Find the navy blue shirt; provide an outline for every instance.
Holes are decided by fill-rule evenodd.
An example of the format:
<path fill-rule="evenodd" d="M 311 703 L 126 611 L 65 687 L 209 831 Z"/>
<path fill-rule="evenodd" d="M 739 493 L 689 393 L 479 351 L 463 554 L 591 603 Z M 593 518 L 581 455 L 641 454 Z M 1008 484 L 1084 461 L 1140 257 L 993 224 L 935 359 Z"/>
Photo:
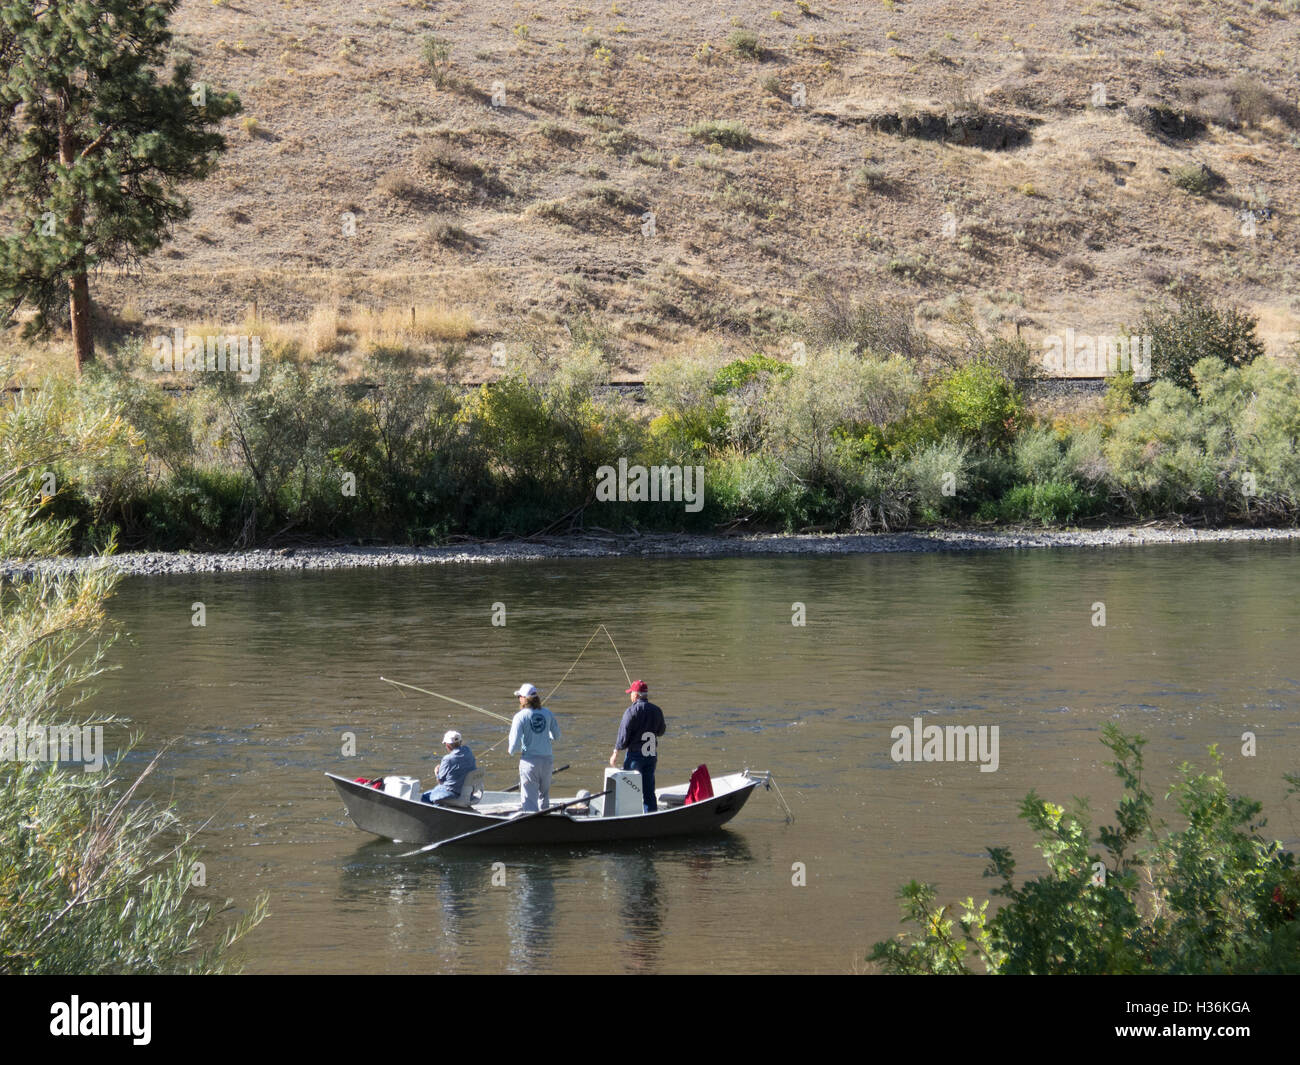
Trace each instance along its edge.
<path fill-rule="evenodd" d="M 656 705 L 645 700 L 639 700 L 631 705 L 624 713 L 620 726 L 615 746 L 617 750 L 631 750 L 640 755 L 646 733 L 652 733 L 659 738 L 666 732 L 666 723 L 661 709 Z"/>

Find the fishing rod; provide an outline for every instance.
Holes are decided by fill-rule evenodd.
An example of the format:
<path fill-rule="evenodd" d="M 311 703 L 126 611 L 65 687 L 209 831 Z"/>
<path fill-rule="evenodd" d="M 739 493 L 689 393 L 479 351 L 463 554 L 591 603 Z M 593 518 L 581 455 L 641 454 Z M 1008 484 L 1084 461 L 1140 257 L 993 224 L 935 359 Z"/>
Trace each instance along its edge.
<path fill-rule="evenodd" d="M 614 651 L 625 674 L 625 678 L 630 688 L 631 682 L 630 675 L 614 640 L 604 624 L 600 624 L 594 632 L 563 676 L 545 697 L 544 702 L 548 701 L 571 674 L 591 644 L 601 632 L 605 633 Z M 389 684 L 423 693 L 487 715 L 501 721 L 511 724 L 512 718 L 501 715 L 464 701 L 416 686 L 394 680 L 381 676 L 379 680 Z"/>
<path fill-rule="evenodd" d="M 406 688 L 450 702 L 482 713 L 508 724 L 512 723 L 512 718 L 504 716 L 475 705 L 419 687 L 382 677 L 378 678 L 383 682 L 396 686 Z"/>
<path fill-rule="evenodd" d="M 602 622 L 595 630 L 569 668 L 547 695 L 542 702 L 548 702 L 558 689 L 570 676 L 591 644 L 603 631 L 608 639 L 624 672 L 629 688 L 631 684 L 630 675 L 614 640 L 606 626 Z M 513 724 L 513 719 L 464 701 L 416 686 L 397 681 L 381 676 L 380 680 L 391 685 L 416 691 L 481 713 L 508 724 Z M 480 757 L 486 756 L 508 737 L 503 737 L 485 750 Z"/>
<path fill-rule="evenodd" d="M 504 793 L 512 793 L 521 789 L 521 783 L 517 783 L 504 789 Z M 566 764 L 553 770 L 552 775 L 553 777 L 570 768 L 570 764 Z"/>

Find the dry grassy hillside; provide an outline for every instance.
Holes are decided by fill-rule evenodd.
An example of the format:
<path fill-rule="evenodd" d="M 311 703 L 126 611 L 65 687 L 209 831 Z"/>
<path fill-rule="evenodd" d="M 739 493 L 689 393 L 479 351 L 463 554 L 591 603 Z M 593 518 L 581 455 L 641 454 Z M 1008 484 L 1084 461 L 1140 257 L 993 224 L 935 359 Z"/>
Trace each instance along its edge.
<path fill-rule="evenodd" d="M 359 313 L 423 306 L 465 312 L 460 317 L 424 313 L 421 339 L 467 338 L 466 376 L 490 375 L 489 344 L 562 337 L 566 328 L 601 335 L 628 377 L 666 353 L 703 344 L 780 353 L 800 337 L 820 277 L 854 293 L 903 297 L 930 323 L 964 296 L 986 323 L 1035 337 L 1067 328 L 1112 334 L 1175 278 L 1190 277 L 1254 310 L 1274 352 L 1286 351 L 1300 323 L 1295 202 L 1300 191 L 1300 2 L 1103 2 L 976 5 L 954 0 L 689 3 L 649 0 L 581 4 L 474 0 L 190 0 L 175 19 L 177 43 L 208 81 L 241 94 L 245 110 L 217 176 L 191 190 L 195 215 L 137 277 L 102 275 L 94 288 L 102 305 L 147 331 L 197 321 L 239 321 L 253 300 L 269 321 L 310 323 L 311 344 L 323 351 L 350 348 Z M 438 78 L 420 55 L 429 34 L 450 43 L 449 70 Z"/>

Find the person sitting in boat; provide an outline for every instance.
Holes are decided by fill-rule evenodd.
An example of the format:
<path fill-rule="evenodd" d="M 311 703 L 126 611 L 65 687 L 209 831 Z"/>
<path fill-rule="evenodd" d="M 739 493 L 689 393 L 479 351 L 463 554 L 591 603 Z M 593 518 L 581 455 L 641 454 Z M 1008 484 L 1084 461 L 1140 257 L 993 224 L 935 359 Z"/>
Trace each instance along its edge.
<path fill-rule="evenodd" d="M 459 797 L 466 779 L 476 768 L 476 761 L 470 748 L 464 745 L 462 735 L 458 731 L 450 730 L 443 736 L 443 743 L 448 753 L 441 759 L 435 771 L 435 776 L 439 782 L 437 786 L 423 793 L 422 798 L 425 802 L 434 803 Z"/>
<path fill-rule="evenodd" d="M 638 770 L 642 777 L 644 813 L 651 813 L 657 811 L 657 801 L 655 793 L 655 772 L 658 752 L 657 741 L 666 732 L 666 723 L 661 708 L 648 701 L 648 685 L 639 679 L 625 692 L 635 699 L 624 713 L 609 765 L 616 768 L 618 756 L 626 750 L 626 756 L 623 766 L 624 770 Z"/>
<path fill-rule="evenodd" d="M 537 689 L 531 684 L 525 683 L 514 694 L 519 697 L 520 709 L 512 721 L 509 736 L 508 750 L 510 754 L 521 753 L 519 767 L 521 799 L 521 811 L 535 812 L 549 807 L 549 790 L 553 767 L 553 752 L 552 741 L 561 738 L 558 723 L 552 712 L 542 705 Z"/>

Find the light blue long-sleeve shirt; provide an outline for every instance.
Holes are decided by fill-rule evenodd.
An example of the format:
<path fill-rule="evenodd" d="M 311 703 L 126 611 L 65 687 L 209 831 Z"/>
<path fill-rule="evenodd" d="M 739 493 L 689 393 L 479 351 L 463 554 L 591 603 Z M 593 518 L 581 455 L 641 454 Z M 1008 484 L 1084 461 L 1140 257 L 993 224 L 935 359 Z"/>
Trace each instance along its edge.
<path fill-rule="evenodd" d="M 560 739 L 560 730 L 556 718 L 547 707 L 535 708 L 523 708 L 513 718 L 510 729 L 508 750 L 510 754 L 520 753 L 525 758 L 553 756 L 552 741 Z"/>

